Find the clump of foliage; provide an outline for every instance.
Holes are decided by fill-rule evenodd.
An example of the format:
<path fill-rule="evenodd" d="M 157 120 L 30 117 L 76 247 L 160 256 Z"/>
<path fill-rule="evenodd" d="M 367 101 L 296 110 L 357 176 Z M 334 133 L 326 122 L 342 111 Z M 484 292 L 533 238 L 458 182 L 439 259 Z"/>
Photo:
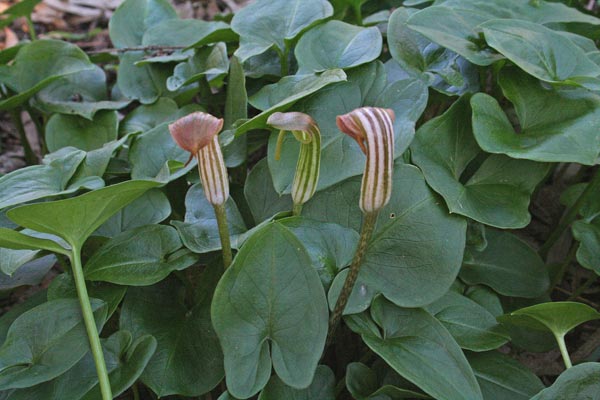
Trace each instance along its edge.
<path fill-rule="evenodd" d="M 600 20 L 574 1 L 476 0 L 257 0 L 235 13 L 214 21 L 180 19 L 167 0 L 125 0 L 112 16 L 109 29 L 114 49 L 92 56 L 66 41 L 37 39 L 0 52 L 0 111 L 12 114 L 31 165 L 0 177 L 0 290 L 6 293 L 19 286 L 37 284 L 54 265 L 60 272 L 48 286 L 0 317 L 0 399 L 88 400 L 117 398 L 286 399 L 375 399 L 504 400 L 583 399 L 600 392 L 599 352 L 574 360 L 565 334 L 600 317 L 585 295 L 600 273 L 600 60 L 597 42 Z M 544 195 L 543 187 L 569 181 L 561 190 L 562 214 L 550 219 L 541 235 L 531 235 L 530 203 Z M 522 351 L 543 352 L 558 348 L 565 370 L 552 384 L 515 359 Z M 177 124 L 183 117 L 212 122 L 211 151 L 188 145 Z M 44 157 L 39 164 L 22 130 L 21 113 L 28 113 L 37 127 Z M 222 154 L 227 195 L 217 198 L 206 180 Z M 1 14 L 0 26 L 30 12 L 37 1 L 24 0 Z M 554 292 L 568 279 L 572 288 L 568 295 Z M 107 82 L 107 71 L 115 70 L 116 82 Z M 557 245 L 572 240 L 564 255 Z"/>

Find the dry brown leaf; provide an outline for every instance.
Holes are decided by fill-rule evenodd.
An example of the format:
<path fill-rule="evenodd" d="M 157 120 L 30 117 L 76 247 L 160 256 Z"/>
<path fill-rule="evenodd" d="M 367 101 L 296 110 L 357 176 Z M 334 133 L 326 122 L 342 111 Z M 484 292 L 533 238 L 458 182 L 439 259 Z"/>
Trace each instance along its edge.
<path fill-rule="evenodd" d="M 15 32 L 11 29 L 7 27 L 4 28 L 4 33 L 5 37 L 4 42 L 1 46 L 3 47 L 1 48 L 9 48 L 14 46 L 18 44 L 19 43 L 19 39 Z"/>

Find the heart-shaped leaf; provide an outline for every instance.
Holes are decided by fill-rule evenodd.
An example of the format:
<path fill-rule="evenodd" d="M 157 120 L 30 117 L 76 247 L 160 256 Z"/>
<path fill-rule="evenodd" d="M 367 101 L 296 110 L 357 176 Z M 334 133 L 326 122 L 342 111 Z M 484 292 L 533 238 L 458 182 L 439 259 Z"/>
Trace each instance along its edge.
<path fill-rule="evenodd" d="M 380 212 L 375 233 L 366 254 L 359 276 L 359 282 L 363 282 L 375 293 L 380 292 L 396 304 L 408 307 L 417 307 L 431 303 L 445 294 L 455 280 L 462 259 L 466 233 L 466 222 L 458 216 L 452 216 L 440 205 L 439 200 L 426 185 L 420 171 L 415 167 L 398 162 L 394 168 L 392 196 L 388 205 Z M 304 206 L 303 215 L 321 221 L 333 222 L 359 231 L 361 222 L 361 214 L 358 207 L 361 181 L 359 177 L 354 177 L 317 194 Z"/>
<path fill-rule="evenodd" d="M 528 209 L 531 194 L 537 185 L 545 176 L 548 170 L 548 165 L 525 160 L 516 160 L 500 155 L 492 155 L 479 162 L 476 171 L 466 179 L 464 175 L 465 170 L 481 155 L 481 151 L 474 138 L 469 120 L 471 114 L 468 103 L 468 97 L 464 96 L 441 116 L 429 121 L 420 128 L 411 147 L 413 161 L 421 168 L 429 185 L 443 197 L 451 212 L 461 214 L 488 225 L 504 228 L 518 228 L 526 226 L 531 219 Z"/>
<path fill-rule="evenodd" d="M 311 266 L 310 257 L 300 241 L 280 223 L 272 222 L 253 234 L 245 243 L 217 286 L 212 304 L 212 319 L 224 352 L 227 387 L 234 396 L 242 398 L 250 397 L 262 389 L 269 379 L 272 365 L 283 383 L 297 389 L 307 388 L 312 380 L 325 343 L 328 315 L 326 298 L 317 273 Z"/>
<path fill-rule="evenodd" d="M 329 69 L 340 68 L 344 69 L 350 68 L 370 62 L 377 58 L 380 54 L 382 49 L 382 39 L 380 31 L 376 27 L 366 28 L 360 27 L 336 20 L 332 20 L 309 30 L 299 41 L 295 49 L 295 54 L 299 67 L 299 73 L 321 72 Z"/>
<path fill-rule="evenodd" d="M 377 374 L 367 366 L 359 362 L 353 362 L 348 365 L 346 372 L 346 387 L 355 399 L 360 400 L 375 400 L 384 398 L 392 400 L 409 399 L 430 399 L 431 397 L 425 394 L 395 386 L 393 384 L 381 382 Z"/>
<path fill-rule="evenodd" d="M 529 74 L 548 82 L 580 85 L 592 90 L 600 90 L 600 67 L 589 59 L 582 50 L 569 39 L 550 29 L 538 24 L 520 20 L 495 19 L 488 21 L 480 26 L 485 36 L 487 43 Z"/>
<path fill-rule="evenodd" d="M 263 53 L 273 47 L 280 53 L 287 52 L 287 43 L 291 42 L 303 31 L 319 21 L 333 15 L 333 9 L 330 3 L 324 0 L 258 0 L 241 9 L 235 14 L 231 24 L 232 29 L 240 36 L 240 47 L 235 53 L 242 63 L 249 58 Z"/>
<path fill-rule="evenodd" d="M 547 88 L 537 80 L 521 72 L 511 69 L 500 73 L 499 83 L 506 97 L 513 103 L 519 122 L 519 134 L 515 129 L 496 100 L 488 95 L 481 93 L 476 94 L 471 101 L 473 112 L 473 132 L 479 145 L 487 152 L 506 154 L 511 157 L 553 162 L 576 162 L 590 165 L 595 163 L 600 154 L 600 134 L 592 125 L 600 116 L 600 96 L 583 89 L 575 89 Z"/>
<path fill-rule="evenodd" d="M 376 298 L 371 308 L 372 319 L 381 329 L 381 333 L 363 329 L 358 331 L 366 344 L 389 364 L 394 370 L 433 397 L 440 400 L 469 399 L 483 400 L 480 389 L 472 370 L 460 348 L 442 324 L 422 309 L 397 307 L 380 296 Z M 351 326 L 356 332 L 357 327 L 353 322 Z M 351 320 L 356 317 L 346 317 Z"/>
<path fill-rule="evenodd" d="M 210 320 L 210 301 L 214 285 L 218 279 L 218 275 L 214 273 L 217 269 L 213 268 L 200 276 L 198 289 L 199 297 L 193 306 L 185 305 L 185 289 L 180 281 L 174 278 L 168 278 L 153 286 L 133 288 L 129 289 L 121 310 L 120 328 L 131 331 L 135 339 L 148 334 L 155 336 L 157 343 L 157 349 L 141 376 L 141 381 L 151 389 L 160 397 L 176 394 L 196 397 L 213 389 L 223 378 L 223 362 L 221 350 Z"/>
<path fill-rule="evenodd" d="M 12 323 L 4 343 L 0 349 L 0 390 L 29 387 L 56 377 L 69 369 L 79 361 L 89 349 L 89 345 L 78 301 L 73 299 L 48 301 L 24 313 Z M 101 329 L 106 317 L 106 308 L 103 302 L 96 300 L 91 300 L 91 306 L 96 318 L 96 323 Z M 36 332 L 35 336 L 29 333 Z"/>
<path fill-rule="evenodd" d="M 258 400 L 278 400 L 282 399 L 297 400 L 335 400 L 335 376 L 329 367 L 323 365 L 319 365 L 316 370 L 313 380 L 309 387 L 305 389 L 295 389 L 284 384 L 279 377 L 273 375 L 259 396 Z"/>
<path fill-rule="evenodd" d="M 106 143 L 116 140 L 118 135 L 118 116 L 116 111 L 101 111 L 91 120 L 75 115 L 55 114 L 48 120 L 45 131 L 45 137 L 48 150 L 52 152 L 68 146 L 72 146 L 85 151 L 90 151 L 101 148 Z"/>

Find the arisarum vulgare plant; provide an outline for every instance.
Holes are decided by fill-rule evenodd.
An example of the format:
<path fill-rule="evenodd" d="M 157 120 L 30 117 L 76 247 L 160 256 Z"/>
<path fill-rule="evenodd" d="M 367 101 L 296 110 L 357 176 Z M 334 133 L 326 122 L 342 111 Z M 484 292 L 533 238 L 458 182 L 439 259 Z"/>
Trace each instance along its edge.
<path fill-rule="evenodd" d="M 223 256 L 224 267 L 227 268 L 231 264 L 232 254 L 229 233 L 226 216 L 225 204 L 229 196 L 229 184 L 228 175 L 218 138 L 218 134 L 223 126 L 223 120 L 203 112 L 195 112 L 179 119 L 169 126 L 170 133 L 177 144 L 183 149 L 191 153 L 189 158 L 197 157 L 199 174 L 207 200 L 213 205 L 217 221 Z"/>
<path fill-rule="evenodd" d="M 279 161 L 284 134 L 289 130 L 301 144 L 299 157 L 297 164 L 291 192 L 293 203 L 293 213 L 299 216 L 303 204 L 307 202 L 315 193 L 319 177 L 321 149 L 321 137 L 319 128 L 316 122 L 309 115 L 298 112 L 289 112 L 285 113 L 277 112 L 268 117 L 267 123 L 273 127 L 280 130 L 275 153 L 275 159 Z"/>
<path fill-rule="evenodd" d="M 345 281 L 330 319 L 328 343 L 334 334 L 357 279 L 359 271 L 376 223 L 378 213 L 389 201 L 392 190 L 392 178 L 394 158 L 394 138 L 393 121 L 395 117 L 394 110 L 374 107 L 362 107 L 336 118 L 338 128 L 344 133 L 356 140 L 367 159 L 362 181 L 359 204 L 364 216 L 358 246 Z"/>

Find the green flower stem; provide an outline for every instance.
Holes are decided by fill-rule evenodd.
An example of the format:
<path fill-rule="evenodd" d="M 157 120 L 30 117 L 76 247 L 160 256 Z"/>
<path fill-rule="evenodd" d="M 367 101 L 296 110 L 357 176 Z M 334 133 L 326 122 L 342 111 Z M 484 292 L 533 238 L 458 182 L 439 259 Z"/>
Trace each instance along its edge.
<path fill-rule="evenodd" d="M 81 261 L 80 250 L 74 246 L 72 251 L 72 255 L 71 259 L 72 263 L 73 275 L 80 304 L 87 332 L 90 345 L 96 368 L 103 400 L 112 400 L 113 398 L 107 370 L 96 324 L 85 282 Z"/>
<path fill-rule="evenodd" d="M 600 169 L 598 169 L 586 188 L 573 205 L 561 219 L 558 224 L 542 247 L 540 248 L 539 253 L 545 260 L 550 250 L 562 235 L 567 228 L 574 222 L 578 215 L 581 208 L 586 201 L 597 189 L 600 185 Z"/>
<path fill-rule="evenodd" d="M 564 339 L 564 335 L 555 335 L 555 337 L 557 341 L 565 366 L 567 369 L 572 367 L 572 363 L 568 352 L 566 346 Z"/>
<path fill-rule="evenodd" d="M 219 205 L 213 205 L 216 217 L 218 228 L 222 249 L 224 268 L 227 269 L 230 265 L 232 261 L 232 252 L 230 239 L 225 207 L 224 203 Z"/>
<path fill-rule="evenodd" d="M 330 319 L 328 336 L 327 340 L 327 344 L 331 343 L 338 325 L 356 282 L 359 272 L 361 266 L 374 230 L 377 218 L 378 212 L 365 213 L 358 245 L 357 249 L 350 267 L 349 273 L 345 281 Z"/>
<path fill-rule="evenodd" d="M 303 204 L 295 204 L 293 205 L 293 209 L 292 211 L 294 216 L 299 216 L 301 215 L 302 207 L 303 209 Z"/>

